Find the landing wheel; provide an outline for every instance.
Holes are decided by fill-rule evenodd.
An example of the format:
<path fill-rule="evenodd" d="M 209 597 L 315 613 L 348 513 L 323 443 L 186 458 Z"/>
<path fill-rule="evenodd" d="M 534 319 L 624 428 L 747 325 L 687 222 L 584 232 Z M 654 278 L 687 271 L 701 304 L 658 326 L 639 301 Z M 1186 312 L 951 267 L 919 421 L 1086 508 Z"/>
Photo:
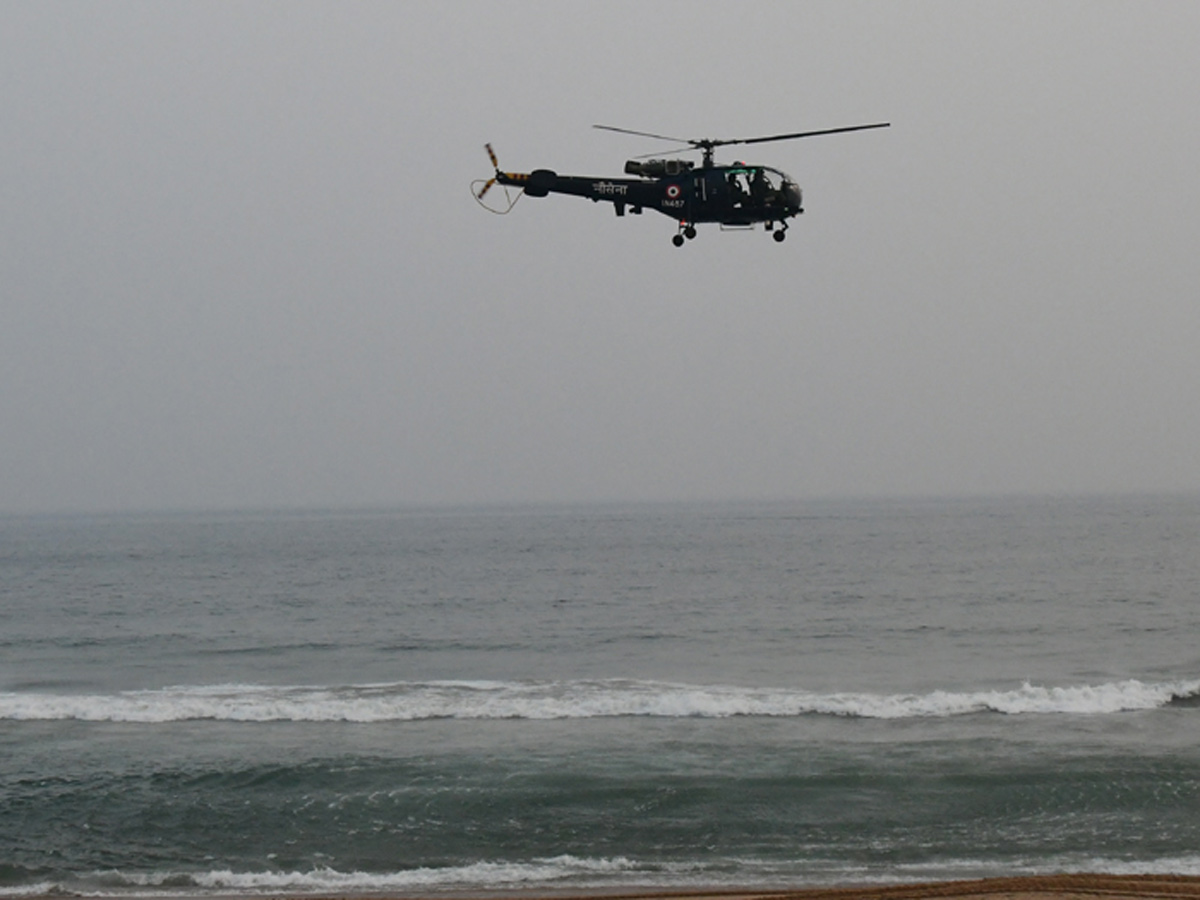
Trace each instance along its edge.
<path fill-rule="evenodd" d="M 672 243 L 677 247 L 682 247 L 684 243 L 684 236 L 681 234 L 676 234 L 672 239 Z"/>
<path fill-rule="evenodd" d="M 773 232 L 773 237 L 776 242 L 781 242 L 785 240 L 786 236 L 786 231 L 782 230 L 778 230 Z"/>
<path fill-rule="evenodd" d="M 689 241 L 695 238 L 697 233 L 695 228 L 689 225 L 684 229 L 683 234 Z"/>

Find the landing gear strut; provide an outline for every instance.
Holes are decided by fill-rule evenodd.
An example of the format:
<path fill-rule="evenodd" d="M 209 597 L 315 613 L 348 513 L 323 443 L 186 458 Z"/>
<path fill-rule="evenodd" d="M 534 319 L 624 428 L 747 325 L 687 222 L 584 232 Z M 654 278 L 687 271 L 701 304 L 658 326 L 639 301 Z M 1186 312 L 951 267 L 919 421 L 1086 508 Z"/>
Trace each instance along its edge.
<path fill-rule="evenodd" d="M 672 243 L 677 247 L 683 246 L 685 238 L 689 240 L 695 239 L 697 232 L 693 225 L 687 224 L 681 222 L 679 231 L 672 239 Z"/>
<path fill-rule="evenodd" d="M 786 236 L 786 231 L 788 227 L 788 223 L 785 220 L 780 222 L 780 228 L 773 231 L 773 238 L 777 242 L 781 242 L 785 240 Z M 773 223 L 767 222 L 767 230 L 772 232 L 773 228 Z"/>

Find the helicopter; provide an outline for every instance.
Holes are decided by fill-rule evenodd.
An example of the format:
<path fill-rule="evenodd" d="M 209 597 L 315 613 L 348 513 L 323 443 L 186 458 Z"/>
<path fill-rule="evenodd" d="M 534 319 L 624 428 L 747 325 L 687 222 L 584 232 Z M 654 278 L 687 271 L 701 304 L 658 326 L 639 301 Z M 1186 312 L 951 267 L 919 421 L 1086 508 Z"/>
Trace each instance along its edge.
<path fill-rule="evenodd" d="M 889 127 L 891 123 L 877 123 L 750 138 L 716 139 L 684 139 L 604 125 L 593 125 L 597 129 L 684 144 L 677 152 L 701 151 L 701 165 L 685 159 L 651 158 L 654 153 L 626 161 L 623 173 L 633 178 L 601 178 L 558 174 L 550 169 L 536 169 L 527 173 L 501 171 L 491 144 L 484 145 L 496 174 L 489 179 L 472 182 L 472 194 L 485 209 L 496 214 L 508 214 L 521 196 L 544 197 L 554 192 L 612 203 L 618 217 L 651 209 L 677 220 L 678 229 L 671 242 L 677 247 L 696 237 L 697 223 L 718 223 L 724 228 L 753 228 L 761 222 L 777 243 L 785 240 L 789 219 L 803 212 L 801 189 L 790 176 L 772 167 L 739 162 L 721 166 L 714 162 L 714 148 L 730 145 L 762 143 Z M 490 207 L 483 199 L 496 183 L 506 188 L 507 208 Z M 508 188 L 521 189 L 515 197 L 507 193 Z"/>

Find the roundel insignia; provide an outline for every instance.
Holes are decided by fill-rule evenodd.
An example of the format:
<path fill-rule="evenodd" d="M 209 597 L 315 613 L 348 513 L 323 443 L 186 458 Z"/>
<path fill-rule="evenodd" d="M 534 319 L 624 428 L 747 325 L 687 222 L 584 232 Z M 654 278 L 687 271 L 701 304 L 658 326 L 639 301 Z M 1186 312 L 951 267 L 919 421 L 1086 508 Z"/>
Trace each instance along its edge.
<path fill-rule="evenodd" d="M 669 199 L 677 199 L 681 193 L 681 189 L 679 185 L 675 184 L 671 184 L 666 189 L 666 194 Z"/>

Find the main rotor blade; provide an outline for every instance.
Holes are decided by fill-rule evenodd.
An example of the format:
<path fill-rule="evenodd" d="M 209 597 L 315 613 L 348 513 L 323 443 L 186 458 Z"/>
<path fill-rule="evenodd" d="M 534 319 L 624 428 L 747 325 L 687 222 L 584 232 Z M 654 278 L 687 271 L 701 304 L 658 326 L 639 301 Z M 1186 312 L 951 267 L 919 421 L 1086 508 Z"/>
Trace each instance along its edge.
<path fill-rule="evenodd" d="M 743 139 L 719 140 L 711 142 L 718 145 L 739 144 L 749 144 L 792 139 L 879 128 L 890 127 L 890 123 L 878 123 L 872 124 L 852 126 L 821 130 Z"/>
<path fill-rule="evenodd" d="M 700 149 L 693 145 L 685 145 L 687 146 L 670 147 L 664 148 L 650 153 L 633 156 L 632 159 L 646 159 L 661 158 L 664 154 L 685 153 L 691 152 Z"/>
<path fill-rule="evenodd" d="M 654 138 L 684 144 L 692 144 L 693 142 L 687 139 L 683 139 L 639 131 L 604 125 L 593 125 L 593 128 L 598 129 L 633 135 Z"/>

